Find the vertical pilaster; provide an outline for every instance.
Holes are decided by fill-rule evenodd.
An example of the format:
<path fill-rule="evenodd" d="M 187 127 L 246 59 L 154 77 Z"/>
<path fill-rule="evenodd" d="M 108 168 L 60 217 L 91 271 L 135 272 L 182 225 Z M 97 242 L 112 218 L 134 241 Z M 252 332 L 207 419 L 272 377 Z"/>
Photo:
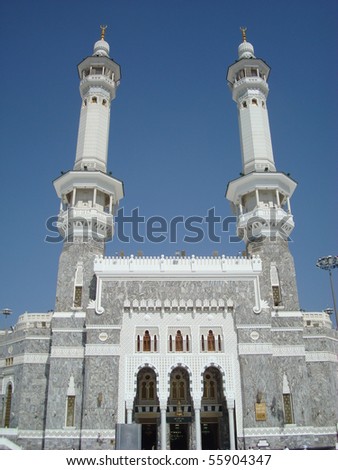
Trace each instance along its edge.
<path fill-rule="evenodd" d="M 227 400 L 228 413 L 229 423 L 230 446 L 230 450 L 234 450 L 236 449 L 235 432 L 234 411 L 234 400 Z"/>
<path fill-rule="evenodd" d="M 160 410 L 161 422 L 161 450 L 166 450 L 167 446 L 167 433 L 166 414 L 166 404 L 161 404 Z"/>

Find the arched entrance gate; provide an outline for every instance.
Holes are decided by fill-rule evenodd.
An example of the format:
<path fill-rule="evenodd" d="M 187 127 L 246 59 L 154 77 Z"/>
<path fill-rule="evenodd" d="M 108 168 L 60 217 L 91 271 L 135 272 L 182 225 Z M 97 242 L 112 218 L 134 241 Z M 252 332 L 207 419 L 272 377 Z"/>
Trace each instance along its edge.
<path fill-rule="evenodd" d="M 148 366 L 141 368 L 137 375 L 137 384 L 133 410 L 133 421 L 142 424 L 142 449 L 170 449 L 175 450 L 198 449 L 210 450 L 235 448 L 235 438 L 233 406 L 233 399 L 229 407 L 224 392 L 224 387 L 222 374 L 216 366 L 208 366 L 201 377 L 203 382 L 202 393 L 199 401 L 193 400 L 191 390 L 191 378 L 187 369 L 181 365 L 173 368 L 168 379 L 168 388 L 167 401 L 160 404 L 158 377 L 155 370 Z"/>

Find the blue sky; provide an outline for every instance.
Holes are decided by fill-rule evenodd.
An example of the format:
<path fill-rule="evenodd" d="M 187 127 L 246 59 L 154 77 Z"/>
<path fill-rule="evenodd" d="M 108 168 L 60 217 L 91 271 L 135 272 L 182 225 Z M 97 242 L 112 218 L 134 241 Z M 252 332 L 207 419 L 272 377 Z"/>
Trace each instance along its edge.
<path fill-rule="evenodd" d="M 99 24 L 108 24 L 107 36 L 112 56 L 122 67 L 122 81 L 112 108 L 108 167 L 116 177 L 124 181 L 125 195 L 122 205 L 127 215 L 136 206 L 146 218 L 156 214 L 169 219 L 175 216 L 205 216 L 208 209 L 214 207 L 217 214 L 224 218 L 231 215 L 229 204 L 224 197 L 227 181 L 238 177 L 241 167 L 237 112 L 225 79 L 227 69 L 237 58 L 237 48 L 241 40 L 239 26 L 246 25 L 248 40 L 254 44 L 256 54 L 271 66 L 268 106 L 275 160 L 278 169 L 289 173 L 299 184 L 291 202 L 296 224 L 290 247 L 295 259 L 301 307 L 309 311 L 320 310 L 332 305 L 328 274 L 314 267 L 318 257 L 337 253 L 337 86 L 337 2 L 332 0 L 271 1 L 181 0 L 36 0 L 32 2 L 14 0 L 0 4 L 2 58 L 1 85 L 1 178 L 2 224 L 0 250 L 0 308 L 9 307 L 14 313 L 7 326 L 24 312 L 42 312 L 54 308 L 57 267 L 61 244 L 47 244 L 45 221 L 58 212 L 59 202 L 51 182 L 74 163 L 80 105 L 76 65 L 85 57 L 92 54 L 93 43 L 99 38 Z M 209 255 L 216 249 L 220 254 L 235 255 L 244 248 L 243 244 L 229 244 L 227 235 L 217 244 L 205 240 L 199 244 L 169 243 L 124 244 L 114 240 L 107 245 L 108 256 L 123 250 L 127 255 L 141 250 L 148 255 L 172 254 L 183 248 L 188 254 Z M 0 318 L 0 327 L 6 325 L 4 318 Z"/>

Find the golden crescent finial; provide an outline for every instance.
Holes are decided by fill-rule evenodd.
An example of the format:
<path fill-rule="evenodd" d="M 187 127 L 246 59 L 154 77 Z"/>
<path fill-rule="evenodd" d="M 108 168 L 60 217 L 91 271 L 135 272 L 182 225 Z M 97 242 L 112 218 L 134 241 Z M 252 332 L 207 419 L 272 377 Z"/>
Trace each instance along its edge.
<path fill-rule="evenodd" d="M 105 36 L 105 32 L 107 28 L 107 25 L 100 25 L 101 31 L 101 40 L 104 40 Z"/>
<path fill-rule="evenodd" d="M 243 42 L 246 42 L 246 35 L 247 27 L 240 27 L 241 33 L 242 31 L 242 36 Z"/>

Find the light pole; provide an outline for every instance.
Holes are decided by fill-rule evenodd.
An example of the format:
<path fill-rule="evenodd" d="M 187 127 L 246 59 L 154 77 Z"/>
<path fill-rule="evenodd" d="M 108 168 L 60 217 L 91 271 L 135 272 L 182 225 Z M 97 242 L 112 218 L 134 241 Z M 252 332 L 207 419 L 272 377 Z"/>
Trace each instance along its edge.
<path fill-rule="evenodd" d="M 332 277 L 332 271 L 333 269 L 338 267 L 338 256 L 334 256 L 330 255 L 330 256 L 323 257 L 318 259 L 316 263 L 316 266 L 329 272 L 330 283 L 333 301 L 336 323 L 336 329 L 338 329 L 338 317 L 334 289 Z"/>
<path fill-rule="evenodd" d="M 12 314 L 12 310 L 8 308 L 3 308 L 5 309 L 0 310 L 0 313 L 6 317 L 6 318 L 10 316 Z M 7 325 L 6 328 L 7 330 Z"/>

